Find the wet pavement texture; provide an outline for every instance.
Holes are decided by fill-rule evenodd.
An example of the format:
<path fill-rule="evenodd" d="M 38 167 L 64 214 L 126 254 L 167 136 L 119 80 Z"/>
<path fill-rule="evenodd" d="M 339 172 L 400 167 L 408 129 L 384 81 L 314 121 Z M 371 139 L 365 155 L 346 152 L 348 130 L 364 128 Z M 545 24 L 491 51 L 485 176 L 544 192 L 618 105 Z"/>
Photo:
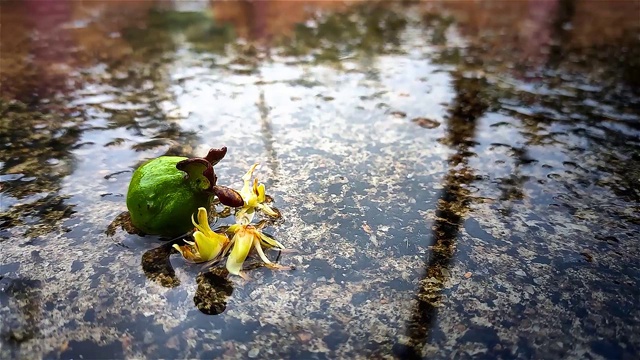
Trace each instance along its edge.
<path fill-rule="evenodd" d="M 0 358 L 297 358 L 526 358 L 633 359 L 640 350 L 640 6 L 637 1 L 507 1 L 356 3 L 320 2 L 59 2 L 34 0 L 0 3 L 0 184 Z M 240 188 L 242 175 L 255 160 L 262 164 L 257 173 L 284 219 L 266 230 L 293 252 L 267 254 L 295 271 L 271 271 L 255 262 L 248 281 L 183 261 L 165 239 L 134 235 L 110 226 L 126 209 L 125 196 L 132 172 L 142 161 L 162 155 L 203 156 L 210 147 L 228 146 L 228 156 L 215 168 L 221 184 Z"/>

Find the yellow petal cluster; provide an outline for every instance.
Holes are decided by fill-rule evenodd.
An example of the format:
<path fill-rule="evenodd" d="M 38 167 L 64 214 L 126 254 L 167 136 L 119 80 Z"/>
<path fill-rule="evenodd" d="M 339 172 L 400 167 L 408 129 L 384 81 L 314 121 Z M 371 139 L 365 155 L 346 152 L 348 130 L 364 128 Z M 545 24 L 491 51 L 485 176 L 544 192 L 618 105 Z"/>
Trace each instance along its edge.
<path fill-rule="evenodd" d="M 173 247 L 179 251 L 186 260 L 198 263 L 203 262 L 211 261 L 218 257 L 227 246 L 229 242 L 228 237 L 224 234 L 220 234 L 213 231 L 209 226 L 207 209 L 200 207 L 197 214 L 198 222 L 196 223 L 192 216 L 192 222 L 197 230 L 193 234 L 193 242 L 185 240 L 186 245 L 180 246 L 174 243 Z"/>
<path fill-rule="evenodd" d="M 193 234 L 194 241 L 185 241 L 185 246 L 173 245 L 182 255 L 186 260 L 194 262 L 207 262 L 220 259 L 227 255 L 226 267 L 230 274 L 243 276 L 241 272 L 245 261 L 252 249 L 256 250 L 260 258 L 268 267 L 281 269 L 287 268 L 273 263 L 265 256 L 263 248 L 273 248 L 284 249 L 283 245 L 261 231 L 262 225 L 251 225 L 255 214 L 258 209 L 270 217 L 280 217 L 279 212 L 266 203 L 265 184 L 259 183 L 256 177 L 252 182 L 253 173 L 258 165 L 256 162 L 242 178 L 244 185 L 240 192 L 244 205 L 236 210 L 235 217 L 235 224 L 228 227 L 224 233 L 219 233 L 212 230 L 209 225 L 207 212 L 205 208 L 199 208 L 197 216 L 198 222 L 191 218 L 196 230 Z"/>
<path fill-rule="evenodd" d="M 253 173 L 259 164 L 255 163 L 251 167 L 247 173 L 242 177 L 243 183 L 243 187 L 240 193 L 244 202 L 244 206 L 237 210 L 235 215 L 236 223 L 239 224 L 250 224 L 253 219 L 256 210 L 260 210 L 269 216 L 274 217 L 279 217 L 280 215 L 277 211 L 266 203 L 265 184 L 259 183 L 257 177 L 252 180 Z"/>
<path fill-rule="evenodd" d="M 245 261 L 251 249 L 255 248 L 262 261 L 270 267 L 279 268 L 279 266 L 271 262 L 264 254 L 263 247 L 284 249 L 284 246 L 274 239 L 266 235 L 255 226 L 251 225 L 244 225 L 236 224 L 231 226 L 227 229 L 227 233 L 233 234 L 230 244 L 231 252 L 227 258 L 226 267 L 230 274 L 239 275 Z"/>

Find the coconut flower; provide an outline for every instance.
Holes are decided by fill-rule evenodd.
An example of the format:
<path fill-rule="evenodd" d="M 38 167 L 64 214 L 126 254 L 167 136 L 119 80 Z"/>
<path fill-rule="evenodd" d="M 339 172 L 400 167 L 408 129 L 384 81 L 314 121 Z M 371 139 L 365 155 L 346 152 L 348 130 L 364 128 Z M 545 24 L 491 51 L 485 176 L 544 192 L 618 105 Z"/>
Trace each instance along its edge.
<path fill-rule="evenodd" d="M 184 240 L 186 245 L 180 246 L 174 243 L 173 247 L 179 251 L 186 260 L 197 263 L 210 261 L 216 259 L 223 251 L 229 243 L 228 237 L 224 234 L 220 234 L 213 231 L 209 225 L 207 212 L 205 208 L 200 207 L 197 214 L 198 222 L 196 223 L 192 215 L 192 222 L 196 229 L 193 234 L 194 242 Z"/>
<path fill-rule="evenodd" d="M 264 254 L 263 247 L 268 248 L 273 248 L 284 249 L 284 246 L 279 242 L 263 233 L 260 229 L 261 225 L 256 226 L 247 224 L 233 224 L 227 230 L 227 234 L 234 234 L 227 249 L 232 248 L 226 263 L 226 267 L 229 273 L 242 276 L 241 271 L 244 263 L 252 248 L 255 248 L 262 261 L 269 267 L 275 269 L 289 269 L 289 267 L 281 266 L 270 261 Z"/>
<path fill-rule="evenodd" d="M 281 215 L 277 210 L 266 203 L 265 185 L 258 182 L 257 177 L 251 181 L 254 171 L 259 164 L 256 162 L 242 178 L 244 184 L 240 194 L 245 204 L 240 209 L 236 211 L 235 218 L 237 224 L 245 225 L 250 224 L 253 219 L 256 210 L 260 210 L 269 216 L 274 217 L 278 217 Z"/>

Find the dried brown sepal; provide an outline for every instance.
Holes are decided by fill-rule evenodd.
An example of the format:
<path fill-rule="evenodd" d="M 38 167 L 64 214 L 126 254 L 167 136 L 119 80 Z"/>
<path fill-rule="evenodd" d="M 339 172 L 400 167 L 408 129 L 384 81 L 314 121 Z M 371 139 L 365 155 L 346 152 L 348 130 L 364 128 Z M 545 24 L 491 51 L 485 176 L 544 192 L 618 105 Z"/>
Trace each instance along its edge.
<path fill-rule="evenodd" d="M 201 174 L 210 181 L 210 186 L 206 189 L 211 191 L 216 184 L 217 182 L 217 177 L 215 173 L 212 165 L 211 165 Z"/>
<path fill-rule="evenodd" d="M 207 192 L 213 192 L 213 188 L 216 184 L 217 180 L 213 167 L 210 162 L 203 158 L 190 158 L 181 161 L 176 164 L 176 168 L 187 173 L 187 180 L 195 184 L 196 187 Z"/>
<path fill-rule="evenodd" d="M 219 149 L 210 149 L 208 153 L 205 157 L 205 161 L 206 160 L 213 166 L 214 166 L 220 161 L 224 158 L 227 152 L 227 147 L 223 147 Z"/>
<path fill-rule="evenodd" d="M 234 207 L 240 207 L 244 205 L 244 202 L 240 193 L 230 188 L 222 186 L 213 186 L 213 192 L 218 198 L 222 204 L 227 206 Z"/>

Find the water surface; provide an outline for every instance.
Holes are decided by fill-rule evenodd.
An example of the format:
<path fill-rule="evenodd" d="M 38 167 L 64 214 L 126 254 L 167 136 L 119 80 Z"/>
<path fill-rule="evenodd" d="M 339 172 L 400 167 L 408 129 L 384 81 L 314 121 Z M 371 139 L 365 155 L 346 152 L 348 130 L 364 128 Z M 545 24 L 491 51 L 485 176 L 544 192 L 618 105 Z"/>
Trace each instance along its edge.
<path fill-rule="evenodd" d="M 243 2 L 83 2 L 58 3 L 42 1 L 2 2 L 1 9 L 0 96 L 0 219 L 0 358 L 392 358 L 633 358 L 640 348 L 640 277 L 638 235 L 640 228 L 640 32 L 638 2 L 551 1 L 423 3 Z M 203 156 L 210 147 L 228 146 L 228 155 L 216 168 L 220 184 L 241 187 L 240 177 L 254 161 L 262 163 L 258 173 L 285 219 L 267 230 L 294 252 L 280 254 L 279 263 L 296 266 L 296 271 L 251 270 L 249 282 L 185 263 L 158 237 L 132 235 L 108 226 L 126 209 L 125 197 L 131 173 L 142 161 L 162 155 Z"/>

